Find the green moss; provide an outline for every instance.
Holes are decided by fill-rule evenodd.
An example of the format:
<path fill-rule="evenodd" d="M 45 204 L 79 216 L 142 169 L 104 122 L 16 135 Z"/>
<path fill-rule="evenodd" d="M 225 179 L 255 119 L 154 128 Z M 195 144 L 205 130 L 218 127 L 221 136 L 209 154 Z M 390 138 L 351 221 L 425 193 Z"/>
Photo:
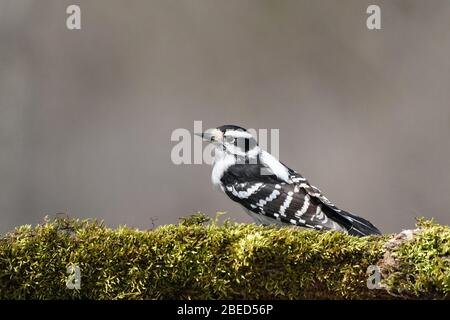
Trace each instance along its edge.
<path fill-rule="evenodd" d="M 383 273 L 389 275 L 385 281 L 385 284 L 391 294 L 407 298 L 427 298 L 432 299 L 441 298 L 450 299 L 450 228 L 438 225 L 428 221 L 420 220 L 417 226 L 418 229 L 408 232 L 406 236 L 401 234 L 393 239 L 394 247 L 382 263 L 383 269 Z M 403 240 L 399 246 L 395 242 L 399 239 Z"/>
<path fill-rule="evenodd" d="M 335 232 L 306 231 L 295 228 L 262 227 L 251 224 L 237 224 L 227 221 L 221 226 L 200 215 L 196 215 L 177 225 L 166 225 L 150 231 L 141 231 L 124 227 L 113 230 L 94 220 L 56 219 L 34 227 L 23 225 L 0 239 L 0 299 L 7 299 L 261 299 L 303 299 L 314 298 L 337 299 L 347 298 L 360 299 L 401 297 L 406 298 L 448 298 L 450 293 L 450 228 L 421 220 L 411 237 L 401 236 L 390 236 L 358 238 Z M 368 290 L 367 285 L 367 269 L 369 265 L 379 265 L 383 275 L 382 289 Z M 81 290 L 66 289 L 67 267 L 72 264 L 79 265 L 81 272 Z"/>

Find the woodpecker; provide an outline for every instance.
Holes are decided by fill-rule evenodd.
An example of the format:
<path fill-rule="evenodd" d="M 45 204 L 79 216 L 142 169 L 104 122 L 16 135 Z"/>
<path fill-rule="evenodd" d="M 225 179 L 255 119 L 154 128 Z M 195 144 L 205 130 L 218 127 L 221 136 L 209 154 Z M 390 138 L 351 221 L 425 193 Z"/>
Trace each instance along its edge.
<path fill-rule="evenodd" d="M 274 224 L 282 226 L 293 225 L 308 229 L 323 230 L 334 230 L 357 236 L 377 235 L 382 233 L 371 223 L 360 217 L 340 209 L 327 199 L 318 188 L 314 187 L 300 174 L 286 166 L 272 155 L 259 147 L 254 137 L 244 128 L 233 125 L 224 125 L 198 134 L 206 141 L 213 144 L 215 153 L 211 178 L 213 184 L 225 193 L 229 198 L 243 206 L 246 211 L 254 220 L 257 224 L 268 225 Z"/>

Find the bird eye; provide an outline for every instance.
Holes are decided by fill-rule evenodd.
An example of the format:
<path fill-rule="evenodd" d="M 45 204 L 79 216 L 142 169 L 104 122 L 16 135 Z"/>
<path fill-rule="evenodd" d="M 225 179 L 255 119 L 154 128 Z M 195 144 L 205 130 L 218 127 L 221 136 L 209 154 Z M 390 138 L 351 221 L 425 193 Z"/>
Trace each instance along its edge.
<path fill-rule="evenodd" d="M 225 138 L 224 138 L 227 143 L 234 143 L 235 139 L 234 137 L 230 136 L 225 136 Z"/>

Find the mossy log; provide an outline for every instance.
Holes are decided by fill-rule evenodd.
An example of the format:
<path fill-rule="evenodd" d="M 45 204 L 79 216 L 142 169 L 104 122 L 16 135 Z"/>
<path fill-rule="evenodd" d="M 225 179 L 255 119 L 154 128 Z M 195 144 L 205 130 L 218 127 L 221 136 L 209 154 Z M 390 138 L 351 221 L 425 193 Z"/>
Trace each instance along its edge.
<path fill-rule="evenodd" d="M 55 219 L 34 227 L 28 225 L 17 228 L 0 239 L 0 299 L 409 299 L 444 299 L 450 297 L 450 228 L 422 220 L 418 222 L 417 228 L 399 234 L 359 238 L 336 232 L 305 231 L 294 227 L 278 228 L 226 222 L 221 225 L 207 220 L 204 216 L 195 216 L 177 225 L 166 225 L 153 230 L 143 231 L 122 227 L 113 230 L 94 220 Z M 68 266 L 78 266 L 81 274 L 80 289 L 67 288 Z M 380 271 L 381 279 L 376 288 L 368 289 L 368 280 L 371 276 L 367 269 Z"/>

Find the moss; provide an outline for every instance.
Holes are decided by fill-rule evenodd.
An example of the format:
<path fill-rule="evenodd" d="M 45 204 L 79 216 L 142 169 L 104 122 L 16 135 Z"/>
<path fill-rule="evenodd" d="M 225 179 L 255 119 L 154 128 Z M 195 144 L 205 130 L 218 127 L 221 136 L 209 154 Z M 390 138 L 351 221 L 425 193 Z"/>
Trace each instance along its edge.
<path fill-rule="evenodd" d="M 450 291 L 450 228 L 424 221 L 419 222 L 416 230 L 398 235 L 358 238 L 335 232 L 306 231 L 295 228 L 262 227 L 251 224 L 237 224 L 227 221 L 221 226 L 200 215 L 195 215 L 176 225 L 166 225 L 147 232 L 123 227 L 113 230 L 94 220 L 79 220 L 64 218 L 49 220 L 35 227 L 22 226 L 0 239 L 0 299 L 298 299 L 323 298 L 327 299 L 416 298 L 448 298 Z M 368 290 L 367 285 L 367 267 L 378 264 L 383 274 L 381 289 Z M 81 289 L 66 289 L 67 267 L 73 264 L 79 266 L 81 273 Z"/>
<path fill-rule="evenodd" d="M 431 299 L 442 298 L 446 299 L 450 298 L 450 228 L 438 225 L 430 221 L 420 220 L 417 225 L 417 229 L 405 231 L 400 234 L 395 236 L 391 241 L 386 244 L 386 252 L 384 260 L 380 263 L 383 274 L 388 275 L 384 283 L 387 289 L 392 295 L 407 298 L 426 298 Z"/>

